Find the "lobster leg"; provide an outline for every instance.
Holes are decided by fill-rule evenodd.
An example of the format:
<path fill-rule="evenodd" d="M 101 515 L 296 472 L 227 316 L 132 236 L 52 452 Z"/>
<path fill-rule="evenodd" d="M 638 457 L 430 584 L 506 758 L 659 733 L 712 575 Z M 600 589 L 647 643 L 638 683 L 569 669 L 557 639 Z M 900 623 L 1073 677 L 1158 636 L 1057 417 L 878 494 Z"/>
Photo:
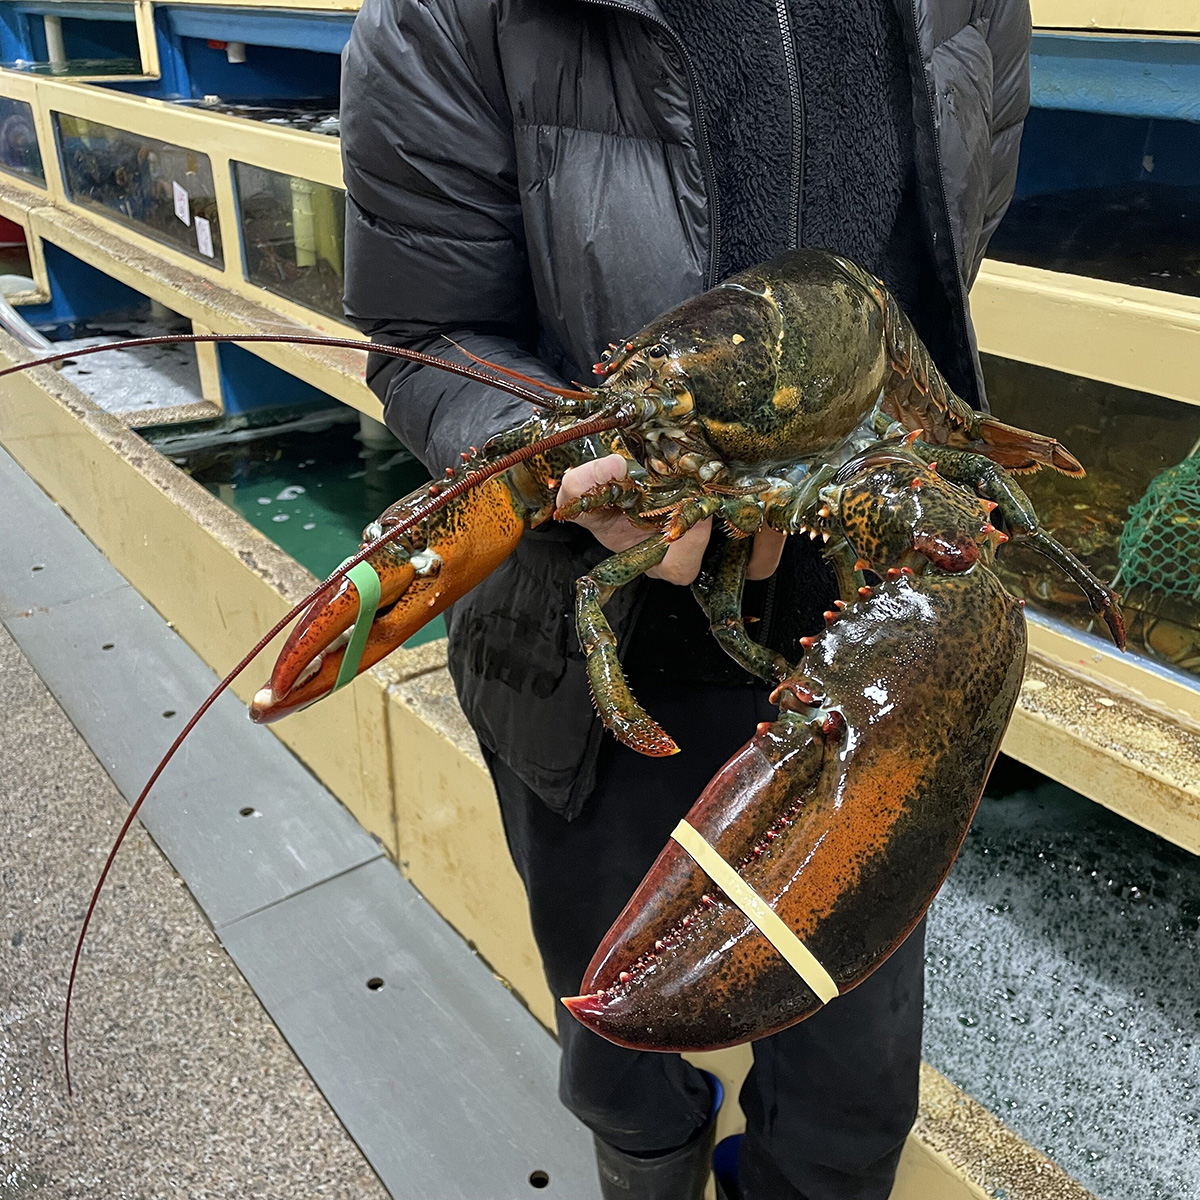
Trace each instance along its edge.
<path fill-rule="evenodd" d="M 721 507 L 719 499 L 703 496 L 687 500 L 677 508 L 668 529 L 606 559 L 576 582 L 576 629 L 586 656 L 586 665 L 594 701 L 604 724 L 620 742 L 639 752 L 656 758 L 677 753 L 679 748 L 635 699 L 618 658 L 616 638 L 602 608 L 615 591 L 661 563 L 673 541 Z"/>
<path fill-rule="evenodd" d="M 1118 595 L 1100 580 L 1065 546 L 1043 529 L 1032 502 L 1007 472 L 989 459 L 974 453 L 927 446 L 917 443 L 912 448 L 926 461 L 935 463 L 940 474 L 952 482 L 973 488 L 982 496 L 993 502 L 1013 540 L 1025 543 L 1059 567 L 1076 583 L 1088 600 L 1093 612 L 1104 620 L 1117 647 L 1124 650 L 1126 633 Z"/>
<path fill-rule="evenodd" d="M 747 671 L 771 684 L 778 684 L 791 673 L 792 667 L 783 657 L 749 637 L 746 631 L 742 609 L 743 590 L 753 546 L 751 538 L 732 539 L 720 536 L 714 532 L 702 571 L 692 586 L 693 593 L 709 621 L 712 634 L 724 650 Z"/>

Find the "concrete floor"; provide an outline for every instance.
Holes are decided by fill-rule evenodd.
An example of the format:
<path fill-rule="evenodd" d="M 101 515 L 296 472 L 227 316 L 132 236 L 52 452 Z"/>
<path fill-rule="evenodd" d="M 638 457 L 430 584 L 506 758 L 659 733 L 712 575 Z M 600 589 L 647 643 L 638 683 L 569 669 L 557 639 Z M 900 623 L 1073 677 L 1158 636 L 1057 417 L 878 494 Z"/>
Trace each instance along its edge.
<path fill-rule="evenodd" d="M 177 1197 L 385 1199 L 387 1193 L 218 942 L 179 878 L 138 824 L 131 831 L 100 902 L 81 964 L 73 1016 L 73 1101 L 67 1098 L 60 1051 L 62 1008 L 73 945 L 88 896 L 126 807 L 109 778 L 9 637 L 0 626 L 0 1200 L 23 1198 L 138 1200 Z"/>

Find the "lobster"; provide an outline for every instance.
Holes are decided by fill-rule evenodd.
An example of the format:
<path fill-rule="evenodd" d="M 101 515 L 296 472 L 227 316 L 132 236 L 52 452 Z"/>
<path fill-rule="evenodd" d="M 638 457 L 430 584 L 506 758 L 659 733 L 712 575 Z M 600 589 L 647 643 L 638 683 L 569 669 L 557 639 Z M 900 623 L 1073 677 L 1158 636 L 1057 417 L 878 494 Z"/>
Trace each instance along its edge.
<path fill-rule="evenodd" d="M 648 756 L 676 753 L 676 743 L 639 704 L 624 676 L 603 606 L 615 592 L 661 562 L 672 544 L 705 519 L 721 521 L 693 590 L 721 647 L 773 690 L 780 711 L 710 783 L 598 950 L 578 995 L 563 1001 L 578 1020 L 620 1044 L 654 1049 L 713 1048 L 781 1030 L 868 976 L 918 922 L 956 858 L 1015 703 L 1026 650 L 1023 615 L 989 565 L 1010 536 L 1041 552 L 1073 578 L 1123 649 L 1124 627 L 1117 596 L 1043 529 L 1014 476 L 1046 466 L 1077 477 L 1084 469 L 1059 442 L 975 411 L 955 395 L 884 283 L 843 257 L 806 249 L 787 252 L 679 306 L 601 356 L 598 387 L 557 387 L 478 359 L 466 364 L 403 348 L 371 346 L 376 351 L 477 379 L 528 401 L 535 410 L 526 421 L 463 453 L 459 467 L 392 505 L 365 530 L 361 548 L 278 623 L 218 686 L 173 743 L 134 804 L 100 876 L 76 948 L 66 1009 L 91 913 L 121 840 L 156 779 L 203 712 L 270 641 L 299 615 L 249 715 L 264 724 L 316 702 L 392 651 L 501 564 L 531 527 L 596 511 L 620 511 L 647 534 L 641 542 L 601 562 L 576 583 L 575 618 L 598 713 L 617 739 Z M 750 638 L 740 611 L 753 534 L 764 529 L 821 540 L 843 593 L 822 635 L 803 639 L 799 666 Z M 605 452 L 622 456 L 626 473 L 560 506 L 558 488 L 565 471 Z M 169 341 L 282 341 L 362 347 L 352 340 L 262 334 L 139 339 L 123 347 Z"/>

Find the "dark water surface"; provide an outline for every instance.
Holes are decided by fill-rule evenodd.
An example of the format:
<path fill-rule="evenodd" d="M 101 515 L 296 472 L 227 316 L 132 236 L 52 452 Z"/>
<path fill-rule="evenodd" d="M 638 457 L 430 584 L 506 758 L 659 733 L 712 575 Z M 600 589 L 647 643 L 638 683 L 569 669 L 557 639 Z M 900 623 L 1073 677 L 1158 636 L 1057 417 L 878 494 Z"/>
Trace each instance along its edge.
<path fill-rule="evenodd" d="M 989 244 L 988 253 L 992 258 L 1111 281 L 1189 295 L 1200 295 L 1200 186 L 1140 182 L 1066 190 L 1016 199 Z"/>

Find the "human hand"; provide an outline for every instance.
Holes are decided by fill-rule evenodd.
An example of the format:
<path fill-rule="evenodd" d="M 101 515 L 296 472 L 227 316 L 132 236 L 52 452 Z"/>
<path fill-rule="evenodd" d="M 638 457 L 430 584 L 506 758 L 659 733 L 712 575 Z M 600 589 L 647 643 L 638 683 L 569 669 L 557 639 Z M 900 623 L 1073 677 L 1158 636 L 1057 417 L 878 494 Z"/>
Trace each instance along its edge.
<path fill-rule="evenodd" d="M 650 576 L 683 586 L 690 585 L 698 575 L 711 532 L 711 517 L 695 526 L 671 544 L 663 561 L 646 573 Z M 570 468 L 563 475 L 556 502 L 560 508 L 602 484 L 624 477 L 627 472 L 627 460 L 617 453 Z M 592 533 L 602 545 L 615 553 L 629 548 L 645 540 L 651 533 L 638 527 L 618 510 L 603 510 L 582 514 L 573 520 Z M 778 566 L 785 535 L 763 528 L 756 535 L 748 571 L 748 579 L 768 578 Z"/>

